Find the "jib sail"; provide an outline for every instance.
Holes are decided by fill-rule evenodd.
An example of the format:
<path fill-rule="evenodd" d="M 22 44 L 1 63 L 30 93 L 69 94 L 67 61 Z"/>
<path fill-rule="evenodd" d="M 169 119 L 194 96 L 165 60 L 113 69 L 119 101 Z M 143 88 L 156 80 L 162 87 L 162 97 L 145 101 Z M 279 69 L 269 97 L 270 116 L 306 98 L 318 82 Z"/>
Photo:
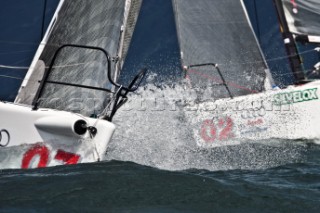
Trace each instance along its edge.
<path fill-rule="evenodd" d="M 264 91 L 266 86 L 266 79 L 272 81 L 266 64 L 241 1 L 239 0 L 173 0 L 175 11 L 176 21 L 181 52 L 181 56 L 183 64 L 188 71 L 188 76 L 194 86 L 205 87 L 211 87 L 211 97 L 219 98 L 244 95 Z"/>
<path fill-rule="evenodd" d="M 118 77 L 116 73 L 121 67 L 115 65 L 125 53 L 125 47 L 123 44 L 130 41 L 130 32 L 126 31 L 127 22 L 131 21 L 131 27 L 135 21 L 128 17 L 130 13 L 133 17 L 131 10 L 137 9 L 131 5 L 137 1 L 135 0 L 62 0 L 58 8 L 49 30 L 44 40 L 45 46 L 40 46 L 38 53 L 38 59 L 36 55 L 32 68 L 30 70 L 29 75 L 19 93 L 16 102 L 30 104 L 33 100 L 34 96 L 29 94 L 35 93 L 44 72 L 44 68 L 48 69 L 54 54 L 60 46 L 67 44 L 72 44 L 99 47 L 107 51 L 113 60 L 111 68 L 111 73 L 114 79 Z M 112 86 L 108 80 L 107 75 L 107 61 L 103 53 L 95 50 L 84 49 L 72 47 L 65 47 L 59 54 L 48 78 L 49 81 L 56 81 L 73 84 L 81 84 L 90 87 L 101 87 L 112 90 Z M 41 99 L 40 107 L 45 107 L 76 112 L 86 115 L 98 114 L 105 106 L 110 99 L 110 94 L 106 94 L 105 92 L 70 86 L 53 84 L 46 84 Z"/>

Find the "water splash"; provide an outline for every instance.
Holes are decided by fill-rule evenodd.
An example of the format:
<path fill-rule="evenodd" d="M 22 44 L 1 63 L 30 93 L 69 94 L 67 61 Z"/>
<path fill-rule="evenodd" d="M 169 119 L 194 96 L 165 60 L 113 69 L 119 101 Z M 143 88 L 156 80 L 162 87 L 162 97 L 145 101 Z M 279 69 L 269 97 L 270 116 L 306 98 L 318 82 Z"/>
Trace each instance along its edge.
<path fill-rule="evenodd" d="M 305 157 L 306 143 L 285 140 L 245 141 L 239 145 L 233 146 L 227 146 L 208 149 L 198 147 L 193 135 L 193 129 L 200 127 L 193 126 L 186 121 L 184 112 L 188 107 L 188 112 L 197 113 L 197 111 L 190 107 L 197 98 L 197 93 L 193 90 L 188 89 L 185 82 L 181 84 L 173 86 L 162 85 L 161 87 L 149 84 L 130 97 L 131 102 L 117 113 L 114 121 L 118 127 L 109 148 L 106 156 L 106 160 L 130 161 L 143 165 L 151 166 L 168 170 L 204 169 L 212 171 L 219 170 L 248 169 L 263 169 L 291 163 L 302 162 Z M 152 80 L 155 76 L 150 77 Z"/>

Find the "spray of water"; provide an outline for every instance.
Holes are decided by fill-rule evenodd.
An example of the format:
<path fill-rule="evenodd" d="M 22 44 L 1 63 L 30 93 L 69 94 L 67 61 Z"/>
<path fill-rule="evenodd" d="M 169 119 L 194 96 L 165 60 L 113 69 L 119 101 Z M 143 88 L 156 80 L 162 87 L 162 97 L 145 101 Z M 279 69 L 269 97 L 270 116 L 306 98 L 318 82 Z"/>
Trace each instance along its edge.
<path fill-rule="evenodd" d="M 275 140 L 243 142 L 239 145 L 233 146 L 226 146 L 214 148 L 204 148 L 198 147 L 193 134 L 193 130 L 200 127 L 190 125 L 185 117 L 186 108 L 188 108 L 188 114 L 198 112 L 193 110 L 190 106 L 197 98 L 197 92 L 186 87 L 187 83 L 185 82 L 179 85 L 171 86 L 166 85 L 158 86 L 150 83 L 136 93 L 131 95 L 130 101 L 124 108 L 119 111 L 114 120 L 118 127 L 109 148 L 106 156 L 106 160 L 130 161 L 143 165 L 151 166 L 168 170 L 204 169 L 213 171 L 218 170 L 245 169 L 261 169 L 273 167 L 289 163 L 300 162 L 304 159 L 306 147 L 305 143 L 300 143 L 289 141 Z M 157 76 L 151 75 L 149 78 L 149 82 Z"/>

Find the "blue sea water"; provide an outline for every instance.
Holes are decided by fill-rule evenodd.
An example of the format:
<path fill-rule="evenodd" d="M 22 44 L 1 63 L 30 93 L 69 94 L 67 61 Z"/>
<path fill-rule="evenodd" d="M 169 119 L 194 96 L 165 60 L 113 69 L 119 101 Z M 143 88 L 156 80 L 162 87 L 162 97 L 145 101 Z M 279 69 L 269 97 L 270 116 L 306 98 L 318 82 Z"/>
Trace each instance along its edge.
<path fill-rule="evenodd" d="M 285 158 L 280 166 L 262 169 L 251 169 L 217 170 L 213 171 L 196 169 L 180 170 L 161 170 L 157 168 L 134 163 L 114 160 L 97 163 L 32 170 L 12 170 L 0 171 L 0 212 L 96 212 L 167 213 L 246 212 L 319 212 L 320 206 L 320 146 L 307 143 L 300 143 L 297 147 L 293 145 L 290 149 L 284 148 L 282 152 L 299 152 L 299 158 Z M 270 156 L 281 160 L 280 156 Z M 298 141 L 290 141 L 294 144 Z"/>

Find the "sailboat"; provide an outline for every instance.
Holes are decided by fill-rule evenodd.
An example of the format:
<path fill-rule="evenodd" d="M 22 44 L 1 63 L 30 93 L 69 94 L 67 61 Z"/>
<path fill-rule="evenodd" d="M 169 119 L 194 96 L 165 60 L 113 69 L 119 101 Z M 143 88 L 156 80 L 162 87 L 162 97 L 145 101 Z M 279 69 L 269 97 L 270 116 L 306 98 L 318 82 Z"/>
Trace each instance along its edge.
<path fill-rule="evenodd" d="M 60 3 L 33 61 L 14 103 L 0 103 L 0 115 L 2 120 L 0 137 L 1 151 L 12 154 L 0 159 L 0 168 L 20 168 L 41 167 L 100 161 L 103 157 L 116 126 L 110 122 L 116 112 L 126 102 L 128 93 L 137 89 L 146 73 L 146 69 L 142 69 L 127 87 L 116 82 L 132 75 L 132 68 L 138 70 L 147 63 L 162 79 L 177 83 L 177 79 L 184 77 L 189 90 L 196 91 L 197 97 L 194 102 L 183 107 L 184 119 L 192 127 L 192 134 L 198 146 L 207 148 L 234 145 L 250 140 L 256 141 L 273 138 L 296 139 L 320 139 L 320 132 L 316 125 L 320 122 L 319 103 L 320 80 L 309 78 L 309 74 L 304 72 L 296 44 L 300 38 L 308 38 L 308 42 L 317 42 L 320 30 L 318 26 L 320 4 L 313 0 L 299 1 L 275 0 L 281 26 L 296 84 L 283 88 L 279 88 L 273 78 L 252 28 L 243 0 L 162 0 L 160 5 L 157 0 L 78 0 L 70 1 L 60 0 Z M 297 17 L 308 22 L 300 29 Z M 165 61 L 160 55 L 166 55 Z M 167 69 L 156 69 L 160 66 Z M 313 72 L 317 72 L 317 65 Z"/>
<path fill-rule="evenodd" d="M 139 1 L 132 0 L 85 0 L 67 1 L 61 0 L 45 35 L 38 49 L 14 103 L 0 102 L 0 149 L 1 153 L 0 164 L 1 169 L 35 168 L 93 162 L 102 160 L 116 127 L 111 121 L 117 111 L 127 100 L 128 93 L 133 92 L 138 88 L 146 73 L 146 69 L 142 69 L 127 86 L 117 83 L 127 46 L 131 38 L 132 29 L 135 24 L 137 11 L 139 10 Z"/>
<path fill-rule="evenodd" d="M 200 87 L 205 85 L 206 91 L 199 94 L 201 100 L 193 105 L 193 111 L 185 110 L 186 119 L 191 125 L 197 127 L 193 129 L 193 134 L 199 147 L 213 147 L 239 144 L 243 142 L 254 141 L 256 142 L 274 138 L 279 139 L 308 139 L 317 141 L 320 137 L 320 132 L 316 125 L 320 122 L 320 114 L 318 110 L 320 103 L 319 98 L 320 80 L 312 79 L 304 70 L 297 46 L 298 41 L 319 43 L 320 33 L 320 5 L 318 1 L 312 0 L 302 1 L 274 0 L 275 5 L 279 16 L 279 20 L 291 67 L 296 80 L 295 84 L 281 89 L 276 84 L 273 79 L 253 31 L 243 1 L 226 0 L 222 1 L 201 0 L 197 1 L 187 0 L 174 0 L 176 19 L 183 66 L 193 87 Z M 317 73 L 319 69 L 317 63 L 312 72 Z M 320 49 L 316 48 L 314 54 Z"/>

